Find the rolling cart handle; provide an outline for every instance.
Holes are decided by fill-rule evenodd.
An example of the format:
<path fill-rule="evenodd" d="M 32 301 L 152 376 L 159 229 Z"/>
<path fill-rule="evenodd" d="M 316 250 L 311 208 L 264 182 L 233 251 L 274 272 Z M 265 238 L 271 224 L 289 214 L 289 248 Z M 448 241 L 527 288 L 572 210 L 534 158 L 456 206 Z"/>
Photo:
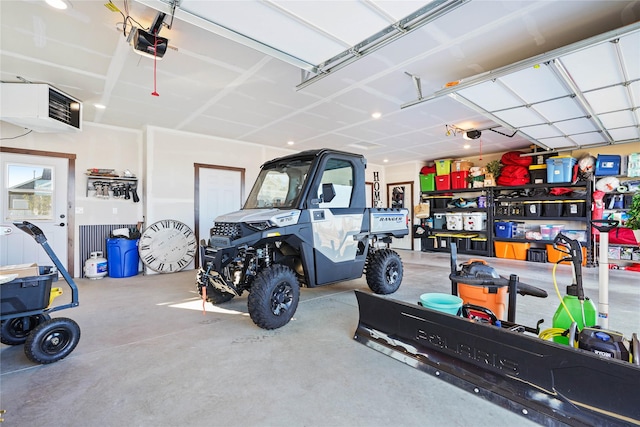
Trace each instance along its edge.
<path fill-rule="evenodd" d="M 54 311 L 70 307 L 74 307 L 79 305 L 78 298 L 78 289 L 73 279 L 62 263 L 58 258 L 48 243 L 46 237 L 40 228 L 33 224 L 26 221 L 12 223 L 17 227 L 17 228 L 32 236 L 36 242 L 40 244 L 64 278 L 72 291 L 71 303 L 67 305 L 57 306 L 49 310 Z"/>
<path fill-rule="evenodd" d="M 37 243 L 41 244 L 47 241 L 46 237 L 40 228 L 33 224 L 26 221 L 21 222 L 14 222 L 14 226 L 15 226 L 26 233 L 30 235 L 35 239 Z"/>

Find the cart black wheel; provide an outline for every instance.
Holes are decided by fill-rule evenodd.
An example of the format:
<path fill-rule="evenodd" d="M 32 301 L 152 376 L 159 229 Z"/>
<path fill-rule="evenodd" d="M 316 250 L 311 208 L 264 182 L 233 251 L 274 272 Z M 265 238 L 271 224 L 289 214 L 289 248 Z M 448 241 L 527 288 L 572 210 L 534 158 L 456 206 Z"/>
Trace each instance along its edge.
<path fill-rule="evenodd" d="M 390 294 L 396 291 L 399 287 L 402 281 L 403 275 L 403 265 L 400 257 L 395 251 L 388 249 L 382 249 L 371 254 L 367 264 L 366 277 L 367 284 L 372 291 L 377 294 Z"/>
<path fill-rule="evenodd" d="M 79 341 L 80 337 L 80 328 L 76 322 L 67 318 L 54 318 L 39 325 L 30 333 L 25 343 L 25 353 L 28 359 L 36 363 L 47 364 L 58 361 L 69 355 L 75 348 Z"/>
<path fill-rule="evenodd" d="M 19 345 L 25 343 L 29 334 L 35 327 L 44 322 L 50 320 L 50 316 L 46 314 L 41 314 L 39 315 L 35 315 L 9 319 L 2 322 L 0 330 L 0 342 L 9 345 Z"/>
<path fill-rule="evenodd" d="M 282 265 L 275 265 L 260 272 L 253 284 L 248 299 L 248 309 L 251 318 L 256 325 L 265 329 L 275 329 L 283 326 L 288 323 L 295 313 L 299 301 L 300 287 L 296 274 L 289 267 Z"/>
<path fill-rule="evenodd" d="M 235 297 L 235 295 L 225 292 L 219 290 L 215 288 L 211 285 L 207 283 L 207 301 L 215 305 L 221 304 L 229 301 Z M 197 272 L 196 281 L 198 293 L 202 296 L 202 288 L 205 284 L 204 271 L 201 269 Z"/>

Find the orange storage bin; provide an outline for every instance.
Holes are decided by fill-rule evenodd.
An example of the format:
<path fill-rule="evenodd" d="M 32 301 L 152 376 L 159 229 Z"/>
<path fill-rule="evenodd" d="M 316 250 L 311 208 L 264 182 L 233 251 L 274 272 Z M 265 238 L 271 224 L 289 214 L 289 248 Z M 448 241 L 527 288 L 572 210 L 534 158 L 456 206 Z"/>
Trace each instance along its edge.
<path fill-rule="evenodd" d="M 507 308 L 508 301 L 507 286 L 498 287 L 494 286 L 477 286 L 460 283 L 458 283 L 458 294 L 463 300 L 463 304 L 472 304 L 484 307 L 489 309 L 495 314 L 498 319 L 505 320 L 505 315 Z"/>
<path fill-rule="evenodd" d="M 546 246 L 548 257 L 548 262 L 553 263 L 557 263 L 561 259 L 569 256 L 569 255 L 554 248 L 552 244 L 547 244 Z M 587 254 L 585 246 L 582 246 L 582 266 L 586 266 Z M 571 261 L 562 261 L 561 264 L 571 264 Z"/>
<path fill-rule="evenodd" d="M 504 258 L 520 260 L 527 260 L 527 251 L 530 247 L 530 243 L 522 243 L 510 242 L 494 241 L 495 249 L 495 256 L 500 258 Z"/>

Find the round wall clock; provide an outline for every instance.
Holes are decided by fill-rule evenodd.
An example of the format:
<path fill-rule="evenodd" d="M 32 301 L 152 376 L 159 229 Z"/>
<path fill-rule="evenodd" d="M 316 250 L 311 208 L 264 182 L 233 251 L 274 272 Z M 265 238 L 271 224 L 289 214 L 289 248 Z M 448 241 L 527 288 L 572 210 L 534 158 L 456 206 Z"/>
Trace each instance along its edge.
<path fill-rule="evenodd" d="M 177 220 L 162 220 L 154 223 L 144 230 L 141 236 L 138 249 L 140 257 L 144 264 L 152 270 L 162 273 L 170 273 L 179 271 L 186 267 L 192 260 L 195 255 L 197 247 L 196 236 L 189 226 Z"/>

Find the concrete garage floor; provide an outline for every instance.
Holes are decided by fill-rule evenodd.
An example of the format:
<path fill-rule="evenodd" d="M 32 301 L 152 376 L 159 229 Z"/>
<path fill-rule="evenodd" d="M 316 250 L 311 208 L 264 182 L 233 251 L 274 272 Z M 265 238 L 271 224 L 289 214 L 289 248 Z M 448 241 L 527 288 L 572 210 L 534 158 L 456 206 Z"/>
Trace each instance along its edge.
<path fill-rule="evenodd" d="M 248 316 L 245 295 L 217 308 L 208 303 L 206 316 L 194 288 L 194 270 L 168 275 L 153 275 L 119 279 L 76 279 L 80 292 L 80 306 L 53 314 L 74 319 L 83 330 L 79 346 L 64 360 L 47 366 L 35 365 L 25 357 L 22 346 L 0 346 L 0 409 L 6 409 L 3 426 L 344 426 L 455 426 L 486 425 L 494 426 L 535 425 L 529 420 L 353 341 L 359 316 L 353 289 L 369 290 L 363 279 L 303 291 L 295 319 L 279 330 L 267 331 L 256 327 Z M 517 321 L 532 326 L 540 317 L 545 319 L 544 327 L 549 327 L 558 302 L 551 280 L 552 265 L 490 258 L 488 262 L 502 274 L 517 273 L 523 281 L 548 290 L 549 298 L 518 297 Z M 414 303 L 425 292 L 449 292 L 449 255 L 401 251 L 405 269 L 404 283 L 393 298 Z M 612 270 L 610 278 L 610 326 L 630 337 L 631 332 L 640 332 L 640 273 Z M 598 268 L 584 269 L 586 294 L 597 302 Z M 559 266 L 558 278 L 562 294 L 571 277 L 569 266 Z M 461 254 L 460 263 L 470 258 Z"/>

